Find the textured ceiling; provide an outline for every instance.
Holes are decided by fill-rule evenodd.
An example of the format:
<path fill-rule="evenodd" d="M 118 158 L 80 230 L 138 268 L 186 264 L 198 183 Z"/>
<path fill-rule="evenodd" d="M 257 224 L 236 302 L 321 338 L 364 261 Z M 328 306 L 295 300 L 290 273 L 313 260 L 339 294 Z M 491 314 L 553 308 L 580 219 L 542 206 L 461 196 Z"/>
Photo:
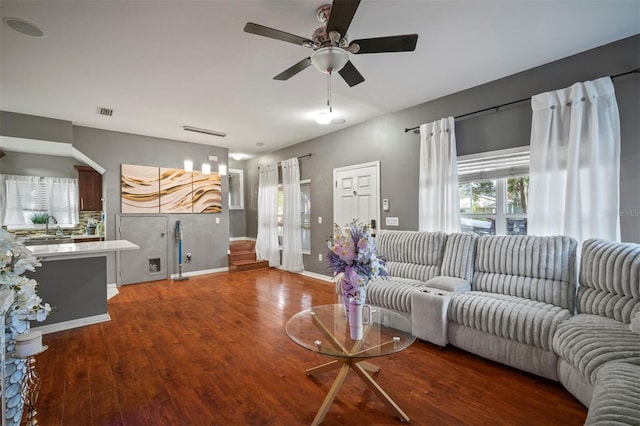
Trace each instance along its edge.
<path fill-rule="evenodd" d="M 2 110 L 68 120 L 77 125 L 228 147 L 231 153 L 257 155 L 350 126 L 390 112 L 406 108 L 636 34 L 640 32 L 640 0 L 624 1 L 362 1 L 349 30 L 349 40 L 417 32 L 419 36 L 416 52 L 351 55 L 351 60 L 367 80 L 351 89 L 337 75 L 333 82 L 333 109 L 346 123 L 321 126 L 312 121 L 314 114 L 324 109 L 326 98 L 326 76 L 311 67 L 287 81 L 274 81 L 272 77 L 309 55 L 310 49 L 242 32 L 247 20 L 308 38 L 319 25 L 314 12 L 325 1 L 184 1 L 1 1 L 1 16 L 20 18 L 35 24 L 45 32 L 44 38 L 29 38 L 2 24 L 0 52 L 0 106 Z M 192 134 L 181 130 L 184 124 L 228 133 L 226 138 Z M 98 106 L 115 109 L 112 118 L 97 115 Z"/>

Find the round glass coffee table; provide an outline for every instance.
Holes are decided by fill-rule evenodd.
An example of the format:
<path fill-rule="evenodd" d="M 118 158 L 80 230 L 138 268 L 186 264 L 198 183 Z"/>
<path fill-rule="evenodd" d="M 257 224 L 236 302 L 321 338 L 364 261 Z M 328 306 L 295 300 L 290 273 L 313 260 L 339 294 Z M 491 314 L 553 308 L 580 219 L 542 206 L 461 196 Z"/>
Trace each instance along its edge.
<path fill-rule="evenodd" d="M 372 307 L 372 322 L 364 325 L 363 340 L 351 340 L 349 325 L 346 320 L 344 305 L 338 304 L 316 306 L 296 314 L 286 323 L 286 333 L 295 343 L 307 349 L 335 359 L 334 360 L 306 371 L 307 376 L 318 374 L 336 369 L 340 370 L 312 424 L 319 425 L 323 420 L 349 371 L 353 370 L 388 407 L 399 416 L 401 421 L 408 422 L 409 418 L 367 372 L 378 372 L 380 368 L 366 361 L 372 358 L 394 354 L 407 348 L 415 341 L 415 337 L 405 330 L 411 330 L 411 323 L 409 319 L 393 311 L 378 307 Z"/>

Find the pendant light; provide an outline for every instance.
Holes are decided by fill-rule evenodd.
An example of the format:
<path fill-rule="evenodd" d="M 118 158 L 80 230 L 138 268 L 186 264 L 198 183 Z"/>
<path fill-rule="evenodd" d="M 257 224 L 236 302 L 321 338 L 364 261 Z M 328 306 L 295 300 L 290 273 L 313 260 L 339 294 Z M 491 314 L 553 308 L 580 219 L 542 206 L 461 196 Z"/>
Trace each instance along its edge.
<path fill-rule="evenodd" d="M 205 160 L 202 164 L 201 168 L 202 174 L 207 175 L 209 175 L 211 172 L 211 166 L 209 162 L 208 163 L 208 158 L 207 154 L 208 154 L 206 146 L 205 147 Z"/>

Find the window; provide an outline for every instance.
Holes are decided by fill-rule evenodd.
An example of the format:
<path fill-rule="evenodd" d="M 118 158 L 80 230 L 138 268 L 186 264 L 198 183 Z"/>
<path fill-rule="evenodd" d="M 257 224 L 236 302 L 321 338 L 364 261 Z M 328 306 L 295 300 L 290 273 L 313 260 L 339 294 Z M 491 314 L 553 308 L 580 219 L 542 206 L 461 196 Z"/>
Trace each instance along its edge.
<path fill-rule="evenodd" d="M 311 180 L 300 180 L 301 204 L 301 228 L 302 248 L 303 254 L 311 254 L 311 216 L 310 212 L 311 208 L 310 193 Z M 278 207 L 277 214 L 279 247 L 282 249 L 283 230 L 283 205 L 284 193 L 282 185 L 278 185 Z"/>
<path fill-rule="evenodd" d="M 54 216 L 59 224 L 73 225 L 78 223 L 78 184 L 77 179 L 11 175 L 0 175 L 0 198 L 5 200 L 4 206 L 0 202 L 0 219 L 3 225 L 15 227 L 36 224 L 35 217 L 45 215 Z"/>
<path fill-rule="evenodd" d="M 460 200 L 461 228 L 462 232 L 474 232 L 481 235 L 527 235 L 527 229 L 528 187 L 529 183 L 528 171 L 529 155 L 528 147 L 490 152 L 477 155 L 463 156 L 458 158 L 459 193 Z"/>

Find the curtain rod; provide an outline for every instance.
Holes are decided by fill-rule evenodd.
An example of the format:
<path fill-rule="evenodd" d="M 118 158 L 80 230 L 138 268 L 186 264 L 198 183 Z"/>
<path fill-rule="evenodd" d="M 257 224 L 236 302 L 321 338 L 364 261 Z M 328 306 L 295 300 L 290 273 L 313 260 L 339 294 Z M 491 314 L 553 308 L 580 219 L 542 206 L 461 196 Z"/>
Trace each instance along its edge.
<path fill-rule="evenodd" d="M 472 115 L 493 110 L 497 110 L 503 107 L 508 106 L 527 101 L 531 100 L 531 97 L 525 98 L 510 102 L 494 106 L 471 112 L 460 115 L 454 117 L 454 119 L 458 119 Z M 640 73 L 640 68 L 639 68 L 622 73 L 615 75 L 609 77 L 613 79 L 627 75 L 635 73 Z M 405 128 L 404 131 L 406 133 L 413 130 L 419 130 L 420 126 L 409 128 Z"/>
<path fill-rule="evenodd" d="M 303 155 L 296 157 L 296 158 L 300 160 L 300 159 L 307 158 L 312 156 L 312 153 L 308 153 L 308 154 Z M 280 166 L 281 161 L 278 161 L 278 166 Z M 258 166 L 258 170 L 260 167 L 261 166 Z"/>

